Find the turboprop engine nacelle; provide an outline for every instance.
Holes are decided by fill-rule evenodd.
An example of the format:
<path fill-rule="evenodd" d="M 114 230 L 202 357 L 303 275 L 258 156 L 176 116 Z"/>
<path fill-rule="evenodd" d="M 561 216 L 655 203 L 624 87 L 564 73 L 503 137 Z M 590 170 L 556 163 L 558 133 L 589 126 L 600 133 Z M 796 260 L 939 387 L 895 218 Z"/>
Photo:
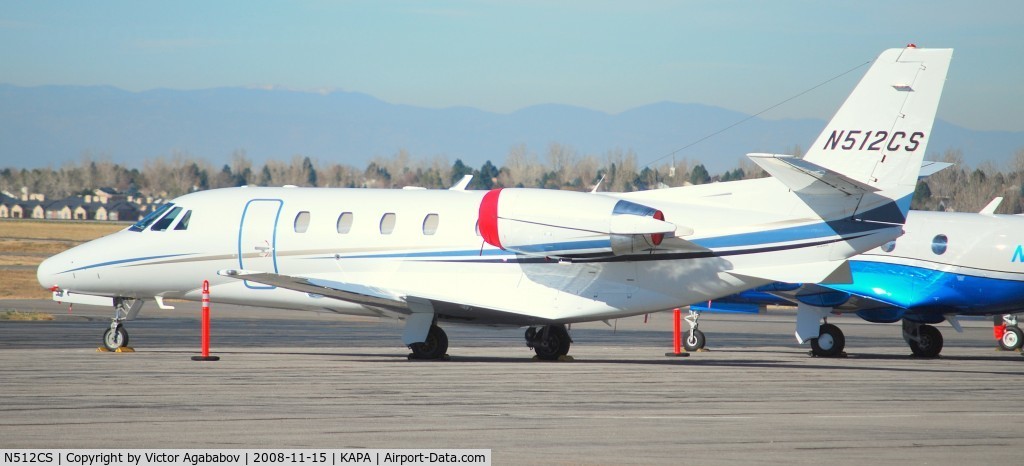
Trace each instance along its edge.
<path fill-rule="evenodd" d="M 661 243 L 665 236 L 674 234 L 677 226 L 665 221 L 662 212 L 653 208 L 599 194 L 522 188 L 493 189 L 483 197 L 479 209 L 479 232 L 487 243 L 499 248 L 524 254 L 551 257 L 597 257 L 649 253 Z"/>

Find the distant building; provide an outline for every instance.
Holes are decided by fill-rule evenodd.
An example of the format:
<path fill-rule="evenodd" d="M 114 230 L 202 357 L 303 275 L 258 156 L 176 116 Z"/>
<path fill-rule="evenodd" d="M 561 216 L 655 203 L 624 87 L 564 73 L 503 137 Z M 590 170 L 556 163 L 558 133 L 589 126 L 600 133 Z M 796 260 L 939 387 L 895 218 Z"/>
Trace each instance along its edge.
<path fill-rule="evenodd" d="M 24 196 L 24 200 L 6 194 L 0 194 L 0 218 L 44 218 L 44 210 L 40 201 L 34 200 L 29 200 L 29 196 Z M 33 195 L 39 198 L 43 197 L 40 195 Z"/>
<path fill-rule="evenodd" d="M 89 194 L 73 196 L 44 203 L 45 196 L 38 194 L 29 194 L 26 188 L 22 188 L 20 197 L 6 192 L 0 192 L 0 218 L 29 218 L 38 219 L 116 221 L 135 222 L 164 203 L 163 199 L 131 195 L 121 193 L 112 188 L 97 188 Z"/>
<path fill-rule="evenodd" d="M 135 205 L 126 201 L 120 201 L 110 205 L 106 213 L 108 221 L 128 221 L 135 222 L 140 218 L 138 206 Z"/>

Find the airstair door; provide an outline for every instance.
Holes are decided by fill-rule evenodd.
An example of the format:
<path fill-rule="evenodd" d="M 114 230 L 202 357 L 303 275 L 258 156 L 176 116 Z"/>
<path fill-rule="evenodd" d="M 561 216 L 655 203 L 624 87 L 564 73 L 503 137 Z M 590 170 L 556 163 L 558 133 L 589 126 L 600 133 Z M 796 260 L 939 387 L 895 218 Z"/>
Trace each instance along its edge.
<path fill-rule="evenodd" d="M 248 202 L 245 207 L 240 224 L 238 240 L 238 247 L 239 267 L 243 270 L 278 273 L 276 257 L 276 234 L 278 218 L 284 201 L 275 199 L 256 199 Z M 245 281 L 246 287 L 254 289 L 271 289 L 275 287 Z"/>

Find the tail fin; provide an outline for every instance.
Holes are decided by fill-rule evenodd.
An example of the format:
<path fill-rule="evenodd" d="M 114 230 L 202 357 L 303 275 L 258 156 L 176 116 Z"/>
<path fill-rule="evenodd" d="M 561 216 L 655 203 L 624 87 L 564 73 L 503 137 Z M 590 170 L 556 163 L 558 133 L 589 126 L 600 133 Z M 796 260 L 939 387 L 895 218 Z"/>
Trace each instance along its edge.
<path fill-rule="evenodd" d="M 913 46 L 907 48 L 886 50 L 877 59 L 805 155 L 803 160 L 840 174 L 848 178 L 886 193 L 886 197 L 901 201 L 914 190 L 929 138 L 952 54 L 952 49 L 919 49 Z"/>

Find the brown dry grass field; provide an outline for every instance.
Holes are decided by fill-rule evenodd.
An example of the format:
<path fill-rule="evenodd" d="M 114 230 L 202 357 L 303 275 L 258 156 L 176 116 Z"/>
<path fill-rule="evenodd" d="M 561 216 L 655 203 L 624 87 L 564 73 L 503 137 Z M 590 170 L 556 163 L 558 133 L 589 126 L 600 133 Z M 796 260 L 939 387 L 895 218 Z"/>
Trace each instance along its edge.
<path fill-rule="evenodd" d="M 127 223 L 107 222 L 82 222 L 5 219 L 0 221 L 0 299 L 47 299 L 50 294 L 48 290 L 42 288 L 36 280 L 36 267 L 47 257 L 88 241 L 120 230 L 126 227 Z"/>

